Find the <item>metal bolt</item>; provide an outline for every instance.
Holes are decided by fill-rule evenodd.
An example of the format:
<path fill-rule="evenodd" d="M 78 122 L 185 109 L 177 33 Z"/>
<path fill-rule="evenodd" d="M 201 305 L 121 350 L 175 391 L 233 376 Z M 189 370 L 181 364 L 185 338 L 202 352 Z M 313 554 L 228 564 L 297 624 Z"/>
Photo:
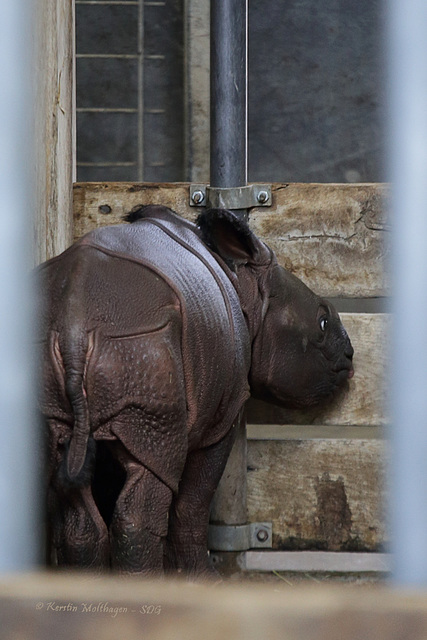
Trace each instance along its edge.
<path fill-rule="evenodd" d="M 263 190 L 259 192 L 257 196 L 257 199 L 260 204 L 263 204 L 268 201 L 269 197 L 269 195 L 267 191 Z"/>
<path fill-rule="evenodd" d="M 256 535 L 257 538 L 259 542 L 263 543 L 266 542 L 269 536 L 269 534 L 267 530 L 263 528 L 262 528 L 260 529 L 259 529 Z"/>
<path fill-rule="evenodd" d="M 99 209 L 100 213 L 107 214 L 111 213 L 112 210 L 110 206 L 106 204 L 104 205 L 99 206 Z"/>
<path fill-rule="evenodd" d="M 203 202 L 204 198 L 205 197 L 203 192 L 199 190 L 196 191 L 192 193 L 192 201 L 196 204 L 200 204 Z"/>

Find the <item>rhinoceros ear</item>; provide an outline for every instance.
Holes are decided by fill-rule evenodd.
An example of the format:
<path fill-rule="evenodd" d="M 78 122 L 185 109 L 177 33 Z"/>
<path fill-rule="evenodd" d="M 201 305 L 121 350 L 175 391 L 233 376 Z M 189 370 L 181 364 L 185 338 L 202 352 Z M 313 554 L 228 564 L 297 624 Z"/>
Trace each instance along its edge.
<path fill-rule="evenodd" d="M 204 211 L 198 216 L 197 225 L 201 232 L 202 239 L 208 247 L 224 259 L 228 263 L 237 264 L 244 264 L 250 262 L 255 263 L 263 259 L 266 248 L 251 230 L 247 222 L 230 210 L 220 209 L 209 209 Z"/>

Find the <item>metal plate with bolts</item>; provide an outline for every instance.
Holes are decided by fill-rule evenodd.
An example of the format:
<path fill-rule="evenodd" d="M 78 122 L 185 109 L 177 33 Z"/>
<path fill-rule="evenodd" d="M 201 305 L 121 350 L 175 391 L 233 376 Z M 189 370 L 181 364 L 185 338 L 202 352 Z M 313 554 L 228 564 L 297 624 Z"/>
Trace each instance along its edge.
<path fill-rule="evenodd" d="M 267 184 L 252 184 L 247 186 L 232 188 L 216 188 L 201 184 L 192 184 L 190 187 L 190 206 L 205 206 L 213 208 L 238 209 L 246 209 L 254 207 L 268 206 L 272 206 L 272 194 L 271 185 Z"/>
<path fill-rule="evenodd" d="M 209 549 L 217 551 L 242 551 L 250 549 L 263 548 L 272 548 L 272 523 L 263 522 L 261 523 L 250 523 L 242 525 L 209 525 L 208 544 Z"/>

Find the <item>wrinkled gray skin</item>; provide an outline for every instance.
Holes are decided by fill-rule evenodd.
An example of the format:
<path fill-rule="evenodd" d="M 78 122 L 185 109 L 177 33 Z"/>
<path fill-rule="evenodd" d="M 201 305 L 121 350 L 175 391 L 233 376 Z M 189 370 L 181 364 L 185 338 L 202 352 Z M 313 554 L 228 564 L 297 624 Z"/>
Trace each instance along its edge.
<path fill-rule="evenodd" d="M 133 222 L 90 232 L 68 250 L 38 268 L 41 308 L 42 381 L 41 406 L 49 432 L 49 475 L 48 510 L 53 542 L 59 564 L 100 569 L 110 567 L 122 573 L 160 574 L 164 571 L 180 571 L 194 578 L 209 576 L 213 571 L 208 562 L 207 531 L 210 504 L 232 446 L 235 423 L 249 394 L 283 406 L 308 407 L 328 398 L 353 375 L 351 343 L 334 308 L 279 265 L 273 253 L 233 213 L 223 210 L 207 211 L 199 218 L 199 229 L 160 205 L 142 208 L 132 216 Z"/>

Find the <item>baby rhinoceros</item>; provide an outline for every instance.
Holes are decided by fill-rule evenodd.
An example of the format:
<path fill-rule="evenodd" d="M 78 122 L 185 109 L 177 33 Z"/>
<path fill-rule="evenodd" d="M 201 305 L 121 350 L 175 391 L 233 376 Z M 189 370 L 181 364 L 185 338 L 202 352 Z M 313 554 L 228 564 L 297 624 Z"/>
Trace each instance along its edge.
<path fill-rule="evenodd" d="M 41 303 L 42 382 L 41 407 L 49 432 L 49 520 L 58 563 L 97 569 L 110 567 L 122 573 L 160 574 L 164 571 L 178 571 L 193 577 L 207 576 L 212 570 L 208 562 L 207 535 L 210 504 L 232 446 L 235 423 L 249 395 L 286 407 L 308 407 L 325 399 L 353 375 L 353 348 L 334 308 L 279 265 L 273 252 L 253 234 L 247 223 L 228 210 L 208 210 L 199 216 L 197 227 L 163 206 L 146 206 L 130 213 L 127 224 L 102 228 L 89 233 L 62 254 L 38 267 Z M 107 470 L 95 484 L 101 465 L 107 465 Z"/>

